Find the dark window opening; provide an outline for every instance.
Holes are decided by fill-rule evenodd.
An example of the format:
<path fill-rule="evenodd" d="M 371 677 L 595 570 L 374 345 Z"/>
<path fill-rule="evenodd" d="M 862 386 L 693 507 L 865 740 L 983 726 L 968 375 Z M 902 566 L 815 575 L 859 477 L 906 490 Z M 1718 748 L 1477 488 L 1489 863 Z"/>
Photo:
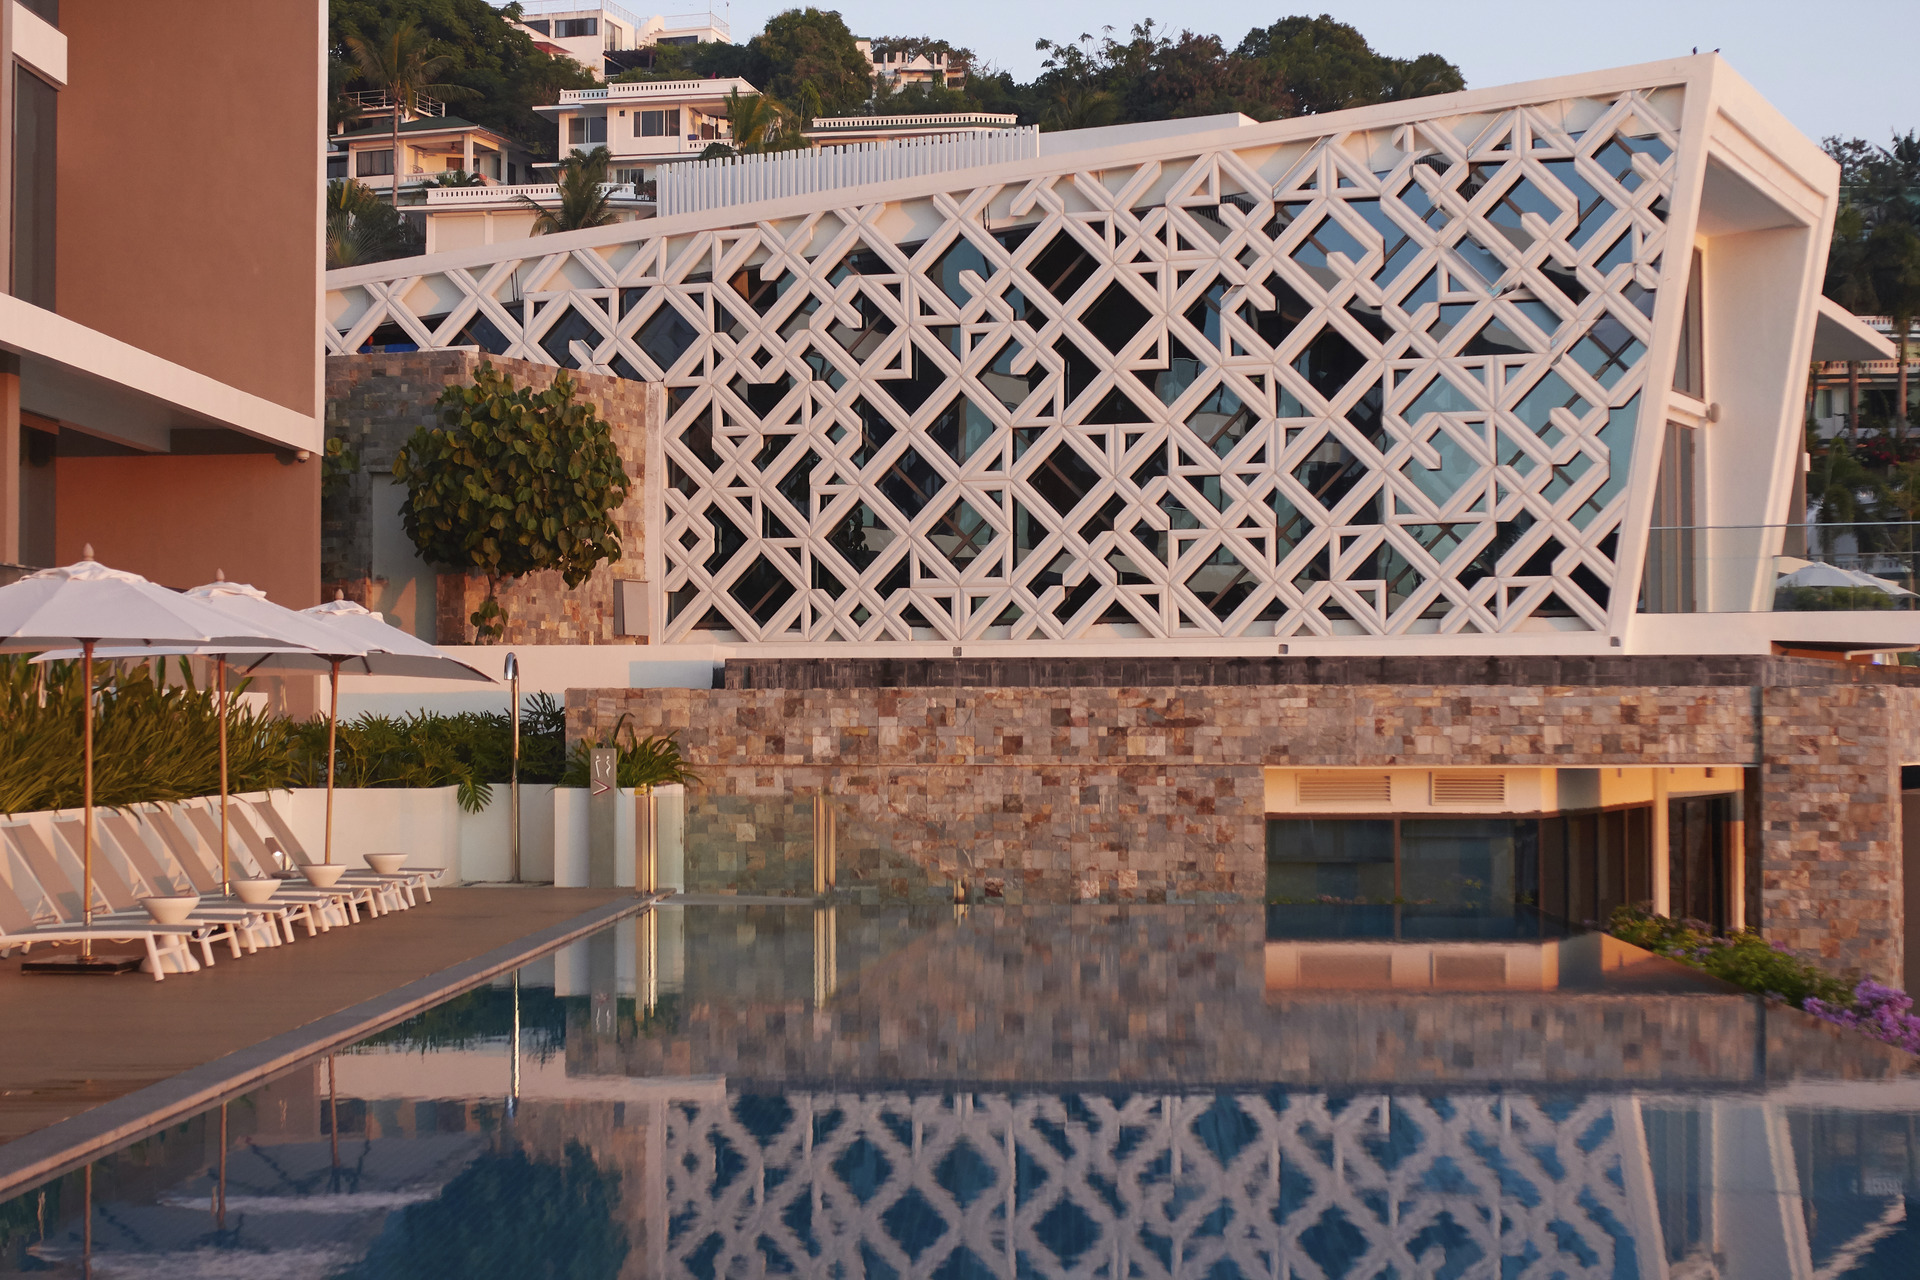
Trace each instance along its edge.
<path fill-rule="evenodd" d="M 1699 400 L 1705 401 L 1704 372 L 1702 255 L 1697 249 L 1693 252 L 1684 305 L 1681 338 L 1675 365 L 1672 385 L 1674 389 Z"/>
<path fill-rule="evenodd" d="M 1651 613 L 1690 613 L 1696 609 L 1695 574 L 1695 443 L 1692 429 L 1668 423 L 1654 497 L 1654 507 L 1640 601 L 1641 611 Z"/>
<path fill-rule="evenodd" d="M 55 307 L 55 268 L 57 196 L 57 92 L 52 86 L 21 68 L 16 68 L 12 250 L 12 295 L 49 310 Z"/>

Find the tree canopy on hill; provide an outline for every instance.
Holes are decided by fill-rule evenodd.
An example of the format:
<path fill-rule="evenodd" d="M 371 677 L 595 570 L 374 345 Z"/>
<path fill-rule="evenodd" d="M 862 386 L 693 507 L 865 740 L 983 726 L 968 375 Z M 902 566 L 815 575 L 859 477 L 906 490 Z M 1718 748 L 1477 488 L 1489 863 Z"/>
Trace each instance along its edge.
<path fill-rule="evenodd" d="M 1236 57 L 1258 62 L 1285 87 L 1292 100 L 1289 114 L 1305 115 L 1462 90 L 1466 82 L 1456 66 L 1433 52 L 1407 60 L 1376 53 L 1357 29 L 1323 14 L 1316 18 L 1297 16 L 1284 18 L 1269 27 L 1252 29 L 1233 53 Z"/>
<path fill-rule="evenodd" d="M 707 44 L 657 48 L 651 65 L 620 79 L 740 76 L 804 115 L 981 111 L 1011 113 L 1047 128 L 1070 128 L 1240 111 L 1262 120 L 1459 90 L 1465 86 L 1459 68 L 1436 53 L 1401 59 L 1376 52 L 1356 29 L 1327 17 L 1291 17 L 1252 31 L 1232 49 L 1218 36 L 1140 23 L 1119 39 L 1111 29 L 1069 41 L 1039 40 L 1036 46 L 1045 56 L 1041 73 L 1027 84 L 985 64 L 971 51 L 929 34 L 874 37 L 873 49 L 910 54 L 944 52 L 967 73 L 964 87 L 910 86 L 891 96 L 870 97 L 869 65 L 839 14 L 828 9 L 790 9 L 769 20 L 766 30 L 742 45 Z"/>
<path fill-rule="evenodd" d="M 551 158 L 555 152 L 554 126 L 531 111 L 532 106 L 553 103 L 562 89 L 590 87 L 597 83 L 589 71 L 570 59 L 542 53 L 526 33 L 515 29 L 487 0 L 330 0 L 329 55 L 337 68 L 354 65 L 347 38 L 351 33 L 370 36 L 397 21 L 413 18 L 428 36 L 427 53 L 451 59 L 437 78 L 468 91 L 449 107 L 454 113 L 504 134 L 537 155 Z M 369 87 L 335 71 L 334 82 L 347 91 Z"/>

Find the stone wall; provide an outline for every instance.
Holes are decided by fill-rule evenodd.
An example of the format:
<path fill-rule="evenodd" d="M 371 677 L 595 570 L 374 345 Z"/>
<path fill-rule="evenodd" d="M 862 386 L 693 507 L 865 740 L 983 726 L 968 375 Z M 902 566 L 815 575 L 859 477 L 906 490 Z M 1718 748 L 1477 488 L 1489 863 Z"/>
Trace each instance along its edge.
<path fill-rule="evenodd" d="M 327 358 L 326 435 L 343 440 L 360 457 L 360 473 L 348 478 L 343 491 L 323 503 L 322 575 L 324 597 L 331 598 L 337 588 L 352 600 L 369 601 L 374 573 L 372 476 L 389 474 L 397 452 L 416 428 L 438 422 L 436 401 L 446 385 L 470 381 L 479 363 L 490 362 L 519 384 L 545 388 L 561 370 L 550 366 L 468 352 L 439 352 L 337 356 Z M 623 552 L 620 561 L 602 567 L 578 588 L 568 589 L 559 573 L 542 573 L 502 584 L 499 599 L 508 616 L 504 643 L 623 643 L 614 628 L 614 582 L 645 578 L 644 484 L 647 448 L 657 390 L 627 379 L 570 370 L 582 400 L 592 404 L 609 423 L 633 488 L 616 516 Z M 471 642 L 470 615 L 485 598 L 485 579 L 479 575 L 442 570 L 438 576 L 434 615 L 439 643 Z"/>
<path fill-rule="evenodd" d="M 1900 980 L 1904 930 L 1897 766 L 1920 759 L 1920 692 L 1902 672 L 1770 658 L 1710 674 L 1678 659 L 1647 662 L 1645 674 L 1704 678 L 1698 685 L 1631 684 L 1635 659 L 1617 659 L 1613 685 L 1337 684 L 1336 664 L 1321 660 L 1316 684 L 727 688 L 712 690 L 577 690 L 569 694 L 569 734 L 606 734 L 624 712 L 645 732 L 675 732 L 702 784 L 688 798 L 688 848 L 732 838 L 702 825 L 750 806 L 794 811 L 824 789 L 840 811 L 837 884 L 859 897 L 914 901 L 949 899 L 955 882 L 1007 902 L 1259 901 L 1264 894 L 1264 766 L 1503 766 L 1706 765 L 1753 769 L 1759 780 L 1762 927 L 1772 936 L 1839 969 Z M 746 892 L 802 892 L 789 856 L 776 877 L 741 862 L 738 878 L 701 887 Z M 1357 659 L 1350 676 L 1376 675 L 1378 664 Z"/>
<path fill-rule="evenodd" d="M 1909 1069 L 1909 1055 L 1740 993 L 1674 989 L 1687 981 L 1643 972 L 1618 984 L 1548 991 L 1275 990 L 1267 988 L 1265 912 L 1253 906 L 971 907 L 964 914 L 746 906 L 724 913 L 686 911 L 686 954 L 703 960 L 661 1029 L 620 1041 L 612 1063 L 567 1049 L 576 1073 L 723 1078 L 737 1090 L 762 1082 L 831 1081 L 839 1088 L 897 1087 L 900 1081 L 998 1086 L 1286 1083 L 1334 1089 L 1389 1085 L 1730 1086 L 1755 1089 L 1804 1077 L 1892 1078 Z M 813 988 L 823 967 L 833 972 L 829 999 Z M 830 961 L 819 946 L 822 931 L 837 939 Z"/>

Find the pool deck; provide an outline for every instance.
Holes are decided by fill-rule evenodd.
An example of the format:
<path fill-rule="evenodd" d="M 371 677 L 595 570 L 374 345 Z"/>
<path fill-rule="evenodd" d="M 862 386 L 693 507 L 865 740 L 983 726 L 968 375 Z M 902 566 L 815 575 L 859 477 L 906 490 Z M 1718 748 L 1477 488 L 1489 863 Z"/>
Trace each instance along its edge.
<path fill-rule="evenodd" d="M 235 959 L 217 948 L 214 968 L 155 981 L 141 972 L 105 977 L 23 975 L 18 954 L 0 965 L 0 1145 L 40 1131 L 142 1089 L 183 1076 L 311 1027 L 317 1035 L 346 1031 L 404 1003 L 473 982 L 489 963 L 506 963 L 520 941 L 549 946 L 642 906 L 631 889 L 557 889 L 544 886 L 437 889 L 430 904 L 333 931 Z M 267 1066 L 271 1055 L 254 1055 Z"/>

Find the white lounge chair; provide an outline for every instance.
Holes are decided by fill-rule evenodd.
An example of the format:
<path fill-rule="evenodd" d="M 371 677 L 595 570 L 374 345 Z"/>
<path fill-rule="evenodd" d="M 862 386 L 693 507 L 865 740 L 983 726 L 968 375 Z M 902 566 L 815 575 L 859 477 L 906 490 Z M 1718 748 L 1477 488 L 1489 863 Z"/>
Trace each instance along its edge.
<path fill-rule="evenodd" d="M 191 943 L 198 945 L 205 965 L 213 965 L 212 944 L 226 943 L 235 959 L 242 954 L 239 935 L 230 922 L 192 922 L 179 925 L 158 925 L 142 909 L 138 914 L 110 911 L 96 892 L 97 909 L 91 925 L 83 923 L 79 891 L 60 864 L 46 838 L 28 824 L 0 825 L 0 863 L 20 875 L 17 884 L 11 874 L 1 876 L 31 931 L 7 933 L 15 940 L 4 945 L 8 948 L 29 946 L 32 942 L 121 941 L 147 941 L 151 958 L 158 962 L 156 951 Z M 159 939 L 175 940 L 161 948 Z"/>
<path fill-rule="evenodd" d="M 92 871 L 95 893 L 110 913 L 130 919 L 150 917 L 139 898 L 149 895 L 123 875 L 113 855 L 119 851 L 102 830 L 97 814 Z M 198 902 L 185 923 L 227 926 L 248 953 L 283 944 L 278 924 L 250 906 L 228 907 L 220 900 Z M 81 819 L 55 819 L 52 825 L 54 836 L 66 846 L 69 874 L 81 867 L 83 830 Z M 150 889 L 151 894 L 159 895 L 160 889 Z"/>
<path fill-rule="evenodd" d="M 289 825 L 267 799 L 246 801 L 265 828 L 264 844 L 270 851 L 276 847 L 292 866 L 315 863 L 319 860 L 306 851 Z M 417 889 L 421 900 L 431 902 L 430 884 L 444 877 L 445 871 L 440 868 L 403 867 L 387 877 L 369 869 L 350 869 L 342 879 L 358 883 L 380 883 L 399 886 L 404 893 L 407 907 L 417 904 L 414 895 Z"/>
<path fill-rule="evenodd" d="M 193 858 L 207 876 L 218 879 L 219 814 L 189 804 L 181 807 L 158 807 L 144 815 L 179 859 Z M 378 904 L 374 894 L 357 886 L 340 886 L 330 889 L 317 889 L 301 881 L 285 883 L 275 897 L 324 904 L 319 917 L 322 929 L 360 922 L 359 907 L 366 906 L 370 914 L 378 914 Z M 229 839 L 229 858 L 244 878 L 274 878 L 273 869 L 259 865 L 238 839 Z"/>
<path fill-rule="evenodd" d="M 167 972 L 194 972 L 202 966 L 193 957 L 189 943 L 206 941 L 197 928 L 108 923 L 89 928 L 35 920 L 35 914 L 4 876 L 0 876 L 0 958 L 18 951 L 28 954 L 35 945 L 54 946 L 96 942 L 118 943 L 139 942 L 146 948 L 144 970 L 151 973 L 156 981 L 162 980 Z"/>
<path fill-rule="evenodd" d="M 257 916 L 275 924 L 287 944 L 297 940 L 295 921 L 305 922 L 309 937 L 319 932 L 314 920 L 316 903 L 272 900 L 262 904 L 245 904 L 225 897 L 218 882 L 202 885 L 183 867 L 171 867 L 130 814 L 115 810 L 96 814 L 96 841 L 104 837 L 124 857 L 153 894 L 199 893 L 202 898 L 196 913 L 210 919 Z"/>

